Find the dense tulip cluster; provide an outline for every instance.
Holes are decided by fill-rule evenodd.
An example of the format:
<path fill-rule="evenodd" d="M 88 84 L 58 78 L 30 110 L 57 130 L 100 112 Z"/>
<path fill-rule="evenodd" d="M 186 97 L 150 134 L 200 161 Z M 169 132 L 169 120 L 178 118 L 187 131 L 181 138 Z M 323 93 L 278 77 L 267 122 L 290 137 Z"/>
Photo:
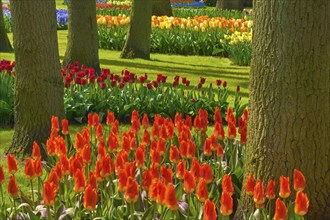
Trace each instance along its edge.
<path fill-rule="evenodd" d="M 219 162 L 223 160 L 223 155 L 227 153 L 223 148 L 230 140 L 215 131 L 207 138 L 208 120 L 208 112 L 200 109 L 197 115 L 193 120 L 190 116 L 183 118 L 181 114 L 177 113 L 174 122 L 169 118 L 164 118 L 159 115 L 155 115 L 152 126 L 146 113 L 141 119 L 137 111 L 133 111 L 131 117 L 131 128 L 119 135 L 119 122 L 115 118 L 113 112 L 108 112 L 105 125 L 100 123 L 100 116 L 96 113 L 88 115 L 87 127 L 76 133 L 75 141 L 71 142 L 67 119 L 62 119 L 61 127 L 58 118 L 53 116 L 51 120 L 51 134 L 45 145 L 48 157 L 46 166 L 41 164 L 41 150 L 37 142 L 33 144 L 31 157 L 25 159 L 24 173 L 31 186 L 31 199 L 29 205 L 32 210 L 37 206 L 47 210 L 49 215 L 62 205 L 68 208 L 76 202 L 83 205 L 84 210 L 80 213 L 81 207 L 75 207 L 74 216 L 81 218 L 88 216 L 102 216 L 105 208 L 117 201 L 131 213 L 135 210 L 145 212 L 148 207 L 153 207 L 154 211 L 149 217 L 154 216 L 158 211 L 162 219 L 178 215 L 183 217 L 195 214 L 196 206 L 204 208 L 204 219 L 210 219 L 218 215 L 215 210 L 214 199 L 219 199 L 221 215 L 228 216 L 233 212 L 233 196 L 234 190 L 231 175 L 226 174 L 222 175 L 226 170 L 219 166 Z M 8 194 L 17 201 L 25 199 L 19 193 L 19 186 L 14 176 L 18 169 L 18 164 L 14 156 L 7 154 L 7 170 L 10 175 L 8 187 Z M 216 187 L 220 178 L 221 182 L 222 195 L 210 200 L 210 189 Z M 38 196 L 35 200 L 34 179 L 38 180 Z M 5 175 L 0 166 L 0 185 L 5 181 Z M 210 154 L 205 151 L 205 142 L 210 139 Z M 215 119 L 220 123 L 221 118 L 219 109 L 216 109 Z M 187 204 L 188 208 L 181 209 L 182 204 Z M 112 207 L 110 212 L 114 212 L 117 207 Z M 14 207 L 16 214 L 18 208 Z M 162 207 L 161 211 L 156 207 Z"/>
<path fill-rule="evenodd" d="M 250 173 L 246 182 L 245 189 L 245 193 L 249 196 L 253 197 L 254 204 L 257 209 L 263 209 L 267 198 L 268 207 L 272 201 L 276 197 L 275 190 L 275 180 L 269 180 L 266 187 L 266 192 L 264 189 L 263 182 L 259 179 L 255 181 L 252 173 Z M 294 212 L 296 215 L 303 216 L 308 212 L 309 202 L 307 195 L 303 191 L 306 186 L 306 181 L 304 175 L 298 170 L 294 169 L 293 182 L 293 187 L 296 192 L 296 198 L 294 204 Z M 291 190 L 289 177 L 280 176 L 280 181 L 279 198 L 277 198 L 275 205 L 275 212 L 274 219 L 277 220 L 283 219 L 287 219 L 288 215 L 288 210 L 287 205 L 291 205 L 281 200 L 281 198 L 285 200 L 291 195 Z"/>

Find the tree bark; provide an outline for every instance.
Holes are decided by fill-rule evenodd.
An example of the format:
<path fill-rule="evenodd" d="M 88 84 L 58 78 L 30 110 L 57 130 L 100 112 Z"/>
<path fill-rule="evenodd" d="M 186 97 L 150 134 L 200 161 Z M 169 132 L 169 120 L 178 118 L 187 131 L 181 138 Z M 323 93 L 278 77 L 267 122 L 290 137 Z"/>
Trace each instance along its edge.
<path fill-rule="evenodd" d="M 171 4 L 170 0 L 154 0 L 154 2 L 152 6 L 152 15 L 159 16 L 173 16 Z"/>
<path fill-rule="evenodd" d="M 63 102 L 64 88 L 60 68 L 57 34 L 57 26 L 55 14 L 55 1 L 42 1 L 32 0 L 28 1 L 22 0 L 11 1 L 12 6 L 13 29 L 16 66 L 15 67 L 16 73 L 15 90 L 14 113 L 15 120 L 13 140 L 12 145 L 8 152 L 15 153 L 31 154 L 32 148 L 31 148 L 33 141 L 44 144 L 50 133 L 52 115 L 59 116 L 60 119 L 64 117 L 64 100 Z"/>
<path fill-rule="evenodd" d="M 216 4 L 216 8 L 217 10 L 221 10 L 222 8 L 222 4 L 223 0 L 217 0 Z"/>
<path fill-rule="evenodd" d="M 296 0 L 284 1 L 272 0 L 268 1 L 260 0 L 253 1 L 255 20 L 253 34 L 253 51 L 251 67 L 249 114 L 247 151 L 244 177 L 245 181 L 250 171 L 265 184 L 271 179 L 275 179 L 278 186 L 280 175 L 289 176 L 292 185 L 294 168 L 303 172 L 306 178 L 307 186 L 306 191 L 310 200 L 308 219 L 330 219 L 330 185 L 329 164 L 330 160 L 329 147 L 329 122 L 330 110 L 329 102 L 330 98 L 329 91 L 330 82 L 329 32 L 327 28 L 329 19 L 329 0 L 306 1 Z M 243 204 L 236 216 L 238 220 L 242 210 L 247 211 L 249 201 L 243 189 L 241 199 Z M 291 199 L 295 199 L 295 193 L 291 192 Z"/>
<path fill-rule="evenodd" d="M 127 38 L 123 50 L 121 54 L 121 58 L 135 58 L 150 59 L 150 46 L 151 24 L 151 17 L 152 7 L 154 0 L 133 0 L 131 21 Z"/>
<path fill-rule="evenodd" d="M 7 35 L 5 28 L 5 24 L 2 6 L 2 0 L 0 0 L 0 8 L 1 6 L 0 13 L 0 52 L 10 52 L 12 51 L 12 47 Z"/>
<path fill-rule="evenodd" d="M 68 19 L 68 41 L 66 50 L 65 55 L 63 61 L 63 66 L 74 63 L 77 60 L 80 64 L 85 64 L 85 67 L 90 67 L 94 68 L 96 72 L 100 72 L 99 58 L 98 51 L 98 36 L 96 18 L 96 13 L 95 0 L 69 0 L 68 3 L 69 18 Z"/>

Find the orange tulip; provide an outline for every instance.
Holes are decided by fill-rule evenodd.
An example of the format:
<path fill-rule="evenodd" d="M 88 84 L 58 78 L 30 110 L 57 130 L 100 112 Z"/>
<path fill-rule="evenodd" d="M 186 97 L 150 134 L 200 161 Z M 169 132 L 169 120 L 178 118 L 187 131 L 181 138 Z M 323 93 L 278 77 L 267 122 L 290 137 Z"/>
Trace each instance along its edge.
<path fill-rule="evenodd" d="M 125 192 L 127 188 L 127 183 L 128 177 L 125 169 L 122 169 L 118 171 L 118 191 L 123 192 Z"/>
<path fill-rule="evenodd" d="M 114 153 L 115 152 L 116 152 L 119 146 L 119 139 L 118 135 L 112 132 L 111 132 L 108 137 L 108 141 L 109 151 Z"/>
<path fill-rule="evenodd" d="M 161 181 L 159 181 L 157 187 L 157 194 L 158 192 L 156 202 L 161 205 L 165 205 L 165 201 L 166 185 Z"/>
<path fill-rule="evenodd" d="M 180 155 L 179 157 L 179 151 L 177 147 L 173 145 L 171 145 L 170 150 L 170 161 L 173 163 L 178 163 L 179 159 Z"/>
<path fill-rule="evenodd" d="M 217 215 L 216 208 L 214 203 L 208 199 L 205 202 L 204 207 L 203 220 L 215 220 L 217 219 Z"/>
<path fill-rule="evenodd" d="M 178 208 L 178 203 L 176 195 L 176 192 L 174 187 L 172 183 L 169 183 L 166 188 L 165 195 L 165 203 L 167 207 L 171 210 L 177 210 Z"/>
<path fill-rule="evenodd" d="M 95 172 L 91 171 L 90 171 L 88 180 L 87 185 L 93 187 L 91 188 L 95 188 L 96 190 L 97 186 L 97 180 Z"/>
<path fill-rule="evenodd" d="M 253 196 L 254 193 L 255 181 L 252 173 L 250 173 L 247 180 L 246 184 L 245 191 L 247 195 Z"/>
<path fill-rule="evenodd" d="M 232 184 L 232 177 L 230 175 L 226 174 L 223 176 L 222 185 L 222 190 L 227 192 L 231 195 L 233 195 L 234 191 L 234 188 Z"/>
<path fill-rule="evenodd" d="M 280 187 L 279 196 L 282 198 L 288 198 L 290 196 L 291 190 L 290 191 L 289 177 L 287 177 L 281 176 L 280 179 Z"/>
<path fill-rule="evenodd" d="M 18 168 L 17 161 L 15 157 L 11 154 L 7 154 L 7 165 L 8 173 L 13 174 L 15 174 L 17 172 Z"/>
<path fill-rule="evenodd" d="M 186 193 L 191 193 L 195 190 L 196 186 L 195 179 L 193 175 L 188 171 L 185 171 L 184 178 L 184 183 L 183 188 Z"/>
<path fill-rule="evenodd" d="M 147 191 L 148 191 L 150 186 L 152 182 L 152 178 L 149 170 L 145 170 L 142 174 L 142 180 L 143 178 L 142 184 L 142 188 Z"/>
<path fill-rule="evenodd" d="M 89 184 L 84 193 L 84 200 L 83 204 L 86 209 L 90 211 L 94 210 L 96 206 L 98 200 L 98 196 L 96 190 L 97 189 L 90 185 Z"/>
<path fill-rule="evenodd" d="M 274 180 L 270 180 L 267 185 L 266 188 L 266 195 L 267 199 L 269 199 L 270 200 L 275 198 L 275 192 L 274 190 L 275 186 L 275 182 Z"/>
<path fill-rule="evenodd" d="M 181 157 L 185 159 L 186 158 L 187 158 L 188 142 L 183 140 L 184 141 L 180 141 L 180 145 L 179 149 Z"/>
<path fill-rule="evenodd" d="M 40 147 L 39 146 L 37 142 L 33 142 L 33 146 L 32 155 L 33 158 L 41 157 Z"/>
<path fill-rule="evenodd" d="M 62 122 L 62 134 L 64 135 L 68 135 L 69 134 L 68 121 L 67 119 L 63 119 Z"/>
<path fill-rule="evenodd" d="M 206 163 L 202 165 L 201 168 L 201 177 L 204 178 L 207 184 L 211 183 L 213 179 L 213 172 L 212 167 L 208 164 Z"/>
<path fill-rule="evenodd" d="M 37 157 L 34 161 L 34 172 L 36 177 L 41 177 L 43 173 L 42 169 L 42 165 L 40 157 Z"/>
<path fill-rule="evenodd" d="M 190 171 L 192 175 L 193 175 L 196 180 L 198 180 L 200 176 L 201 170 L 201 165 L 200 165 L 198 160 L 195 156 L 192 161 L 191 169 Z"/>
<path fill-rule="evenodd" d="M 43 196 L 43 204 L 47 206 L 52 206 L 54 204 L 56 195 L 56 186 L 54 186 L 51 182 L 47 181 L 45 183 L 44 181 Z"/>
<path fill-rule="evenodd" d="M 157 142 L 157 151 L 161 154 L 159 155 L 164 155 L 166 151 L 166 148 L 165 143 L 163 139 L 159 139 Z"/>
<path fill-rule="evenodd" d="M 305 195 L 302 191 L 298 191 L 296 194 L 295 204 L 294 208 L 294 212 L 298 215 L 302 216 L 306 214 L 308 211 L 309 204 L 309 200 L 306 194 Z"/>
<path fill-rule="evenodd" d="M 148 191 L 149 193 L 149 197 L 151 201 L 156 201 L 158 196 L 158 186 L 160 182 L 160 180 L 156 178 L 153 178 Z"/>
<path fill-rule="evenodd" d="M 184 179 L 184 174 L 186 170 L 186 162 L 184 162 L 181 160 L 180 160 L 176 167 L 176 174 L 178 179 Z"/>
<path fill-rule="evenodd" d="M 59 130 L 59 124 L 58 117 L 54 116 L 52 116 L 51 121 L 51 129 L 52 133 L 56 131 L 57 133 Z"/>
<path fill-rule="evenodd" d="M 48 177 L 48 182 L 52 183 L 55 188 L 57 189 L 59 186 L 59 179 L 56 171 L 55 168 L 52 168 Z"/>
<path fill-rule="evenodd" d="M 135 163 L 137 167 L 142 168 L 144 164 L 145 156 L 144 150 L 143 147 L 139 146 L 141 147 L 138 147 L 135 153 Z"/>
<path fill-rule="evenodd" d="M 228 139 L 231 139 L 232 140 L 236 138 L 236 124 L 235 126 L 234 122 L 230 121 L 228 123 Z"/>
<path fill-rule="evenodd" d="M 220 110 L 218 106 L 217 106 L 214 113 L 214 122 L 217 122 L 221 124 L 222 122 L 222 118 Z"/>
<path fill-rule="evenodd" d="M 222 141 L 223 139 L 224 141 L 225 134 L 224 136 L 224 131 L 223 127 L 221 123 L 215 122 L 214 126 L 214 130 L 213 134 L 216 138 L 217 139 Z"/>
<path fill-rule="evenodd" d="M 86 144 L 81 151 L 81 154 L 84 164 L 90 164 L 91 160 L 91 151 L 90 146 Z"/>
<path fill-rule="evenodd" d="M 29 158 L 26 158 L 26 161 L 24 169 L 25 176 L 29 179 L 32 180 L 35 176 L 34 162 L 33 159 Z"/>
<path fill-rule="evenodd" d="M 187 158 L 191 159 L 191 158 L 195 157 L 196 151 L 196 146 L 195 142 L 190 141 L 188 142 L 187 153 Z"/>
<path fill-rule="evenodd" d="M 46 141 L 46 146 L 47 152 L 49 156 L 55 156 L 56 154 L 56 146 L 53 138 L 51 138 Z"/>
<path fill-rule="evenodd" d="M 63 175 L 69 175 L 70 173 L 70 168 L 69 161 L 66 154 L 62 154 L 61 156 L 60 154 L 60 161 Z"/>
<path fill-rule="evenodd" d="M 99 120 L 100 122 L 100 118 L 98 114 L 96 113 L 94 113 L 92 119 L 92 126 L 95 128 L 97 128 L 100 123 Z"/>
<path fill-rule="evenodd" d="M 142 125 L 144 129 L 147 129 L 149 125 L 149 121 L 148 117 L 146 113 L 144 113 L 142 121 Z"/>
<path fill-rule="evenodd" d="M 114 165 L 112 160 L 110 156 L 108 155 L 106 155 L 106 156 L 102 158 L 102 168 L 100 173 L 103 178 L 105 178 L 109 176 L 113 173 L 114 173 Z"/>
<path fill-rule="evenodd" d="M 294 169 L 294 190 L 299 191 L 303 191 L 305 189 L 306 185 L 306 181 L 304 175 L 303 176 L 302 172 L 298 171 L 299 170 Z"/>
<path fill-rule="evenodd" d="M 95 166 L 95 175 L 98 182 L 102 182 L 104 179 L 102 175 L 101 176 L 102 166 L 102 160 L 97 160 Z"/>
<path fill-rule="evenodd" d="M 107 125 L 111 125 L 115 120 L 115 117 L 113 112 L 108 111 L 107 114 L 106 123 Z"/>
<path fill-rule="evenodd" d="M 14 176 L 12 175 L 11 174 L 8 184 L 8 193 L 11 197 L 15 197 L 18 196 L 18 188 L 16 180 Z"/>
<path fill-rule="evenodd" d="M 5 179 L 4 170 L 3 172 L 3 168 L 4 167 L 0 166 L 0 185 L 4 183 Z"/>
<path fill-rule="evenodd" d="M 279 198 L 277 198 L 276 202 L 275 211 L 274 220 L 285 220 L 287 216 L 287 209 L 285 203 Z"/>
<path fill-rule="evenodd" d="M 208 193 L 207 184 L 205 180 L 206 179 L 201 178 L 199 182 L 198 183 L 196 191 L 197 191 L 197 197 L 199 201 L 204 202 L 205 202 L 206 199 L 208 199 Z"/>
<path fill-rule="evenodd" d="M 139 196 L 139 187 L 137 182 L 135 178 L 133 177 L 128 177 L 127 182 L 126 190 L 125 194 L 125 198 L 128 203 L 135 203 L 137 200 Z"/>
<path fill-rule="evenodd" d="M 96 128 L 95 135 L 98 140 L 101 139 L 103 139 L 103 128 L 101 123 L 99 123 Z"/>
<path fill-rule="evenodd" d="M 150 173 L 152 177 L 152 179 L 157 178 L 161 177 L 160 176 L 158 168 L 159 167 L 154 164 L 151 164 L 150 171 Z"/>
<path fill-rule="evenodd" d="M 144 130 L 142 138 L 142 143 L 145 145 L 150 145 L 150 135 L 148 131 L 146 130 Z"/>
<path fill-rule="evenodd" d="M 220 201 L 221 204 L 220 211 L 223 216 L 228 216 L 232 214 L 233 210 L 233 200 L 230 193 L 226 191 L 223 191 L 222 194 Z"/>
<path fill-rule="evenodd" d="M 262 205 L 265 201 L 264 195 L 264 191 L 263 184 L 261 180 L 257 180 L 255 185 L 254 190 L 253 198 L 256 205 L 258 205 L 259 208 L 261 204 Z"/>
<path fill-rule="evenodd" d="M 165 167 L 167 166 L 163 165 L 161 167 L 161 172 L 162 178 L 165 184 L 172 183 L 173 173 L 170 167 Z"/>
<path fill-rule="evenodd" d="M 211 140 L 210 138 L 207 138 L 204 143 L 204 155 L 206 156 L 210 156 L 212 155 Z"/>
<path fill-rule="evenodd" d="M 83 170 L 79 169 L 77 169 L 74 175 L 74 191 L 78 193 L 81 192 L 83 192 L 85 188 L 86 184 L 86 180 L 85 175 Z"/>
<path fill-rule="evenodd" d="M 217 155 L 218 157 L 222 157 L 224 155 L 224 151 L 220 143 L 219 145 L 218 143 L 217 148 Z"/>
<path fill-rule="evenodd" d="M 62 168 L 60 162 L 57 162 L 55 168 L 56 173 L 59 179 L 60 180 L 64 179 L 63 178 Z"/>
<path fill-rule="evenodd" d="M 162 160 L 160 152 L 157 150 L 151 150 L 151 160 L 153 164 L 158 165 L 161 163 L 161 158 Z"/>

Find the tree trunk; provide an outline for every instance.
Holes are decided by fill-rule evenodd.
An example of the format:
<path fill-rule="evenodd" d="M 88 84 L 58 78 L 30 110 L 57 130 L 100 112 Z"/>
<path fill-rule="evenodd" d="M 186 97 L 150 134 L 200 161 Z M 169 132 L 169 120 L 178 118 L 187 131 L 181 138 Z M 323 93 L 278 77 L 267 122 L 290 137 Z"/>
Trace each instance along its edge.
<path fill-rule="evenodd" d="M 269 1 L 257 0 L 253 2 L 255 15 L 253 35 L 253 53 L 251 66 L 249 114 L 247 153 L 244 177 L 245 181 L 250 171 L 266 184 L 268 180 L 273 179 L 279 184 L 279 175 L 289 176 L 292 184 L 294 167 L 303 172 L 306 178 L 307 186 L 306 191 L 310 200 L 308 219 L 330 219 L 330 185 L 329 164 L 330 160 L 329 147 L 329 122 L 330 110 L 329 102 L 330 98 L 329 91 L 330 82 L 329 32 L 327 28 L 329 19 L 329 0 L 303 1 L 299 0 L 281 1 L 275 0 Z M 241 197 L 243 205 L 240 210 L 247 210 L 249 200 L 242 189 Z M 295 193 L 291 193 L 291 199 L 295 199 Z M 236 217 L 239 219 L 239 212 Z"/>
<path fill-rule="evenodd" d="M 154 0 L 154 2 L 152 6 L 152 15 L 159 16 L 173 16 L 171 4 L 170 0 Z"/>
<path fill-rule="evenodd" d="M 2 0 L 0 0 L 0 7 L 1 5 L 0 14 L 0 52 L 10 52 L 12 51 L 12 47 L 8 38 L 7 34 L 5 30 L 5 24 L 3 15 L 2 4 Z"/>
<path fill-rule="evenodd" d="M 87 0 L 83 1 L 79 0 L 69 0 L 68 3 L 69 18 L 68 19 L 68 41 L 66 50 L 65 55 L 63 61 L 63 66 L 74 63 L 76 60 L 81 64 L 85 64 L 85 67 L 90 67 L 94 68 L 96 72 L 100 72 L 99 58 L 98 51 L 98 36 L 96 18 L 96 13 L 95 0 Z"/>
<path fill-rule="evenodd" d="M 216 4 L 216 8 L 217 10 L 221 10 L 223 8 L 222 5 L 223 0 L 217 0 Z"/>
<path fill-rule="evenodd" d="M 243 10 L 244 6 L 243 8 L 243 0 L 217 0 L 216 8 L 218 9 L 229 10 L 239 10 L 239 11 Z M 219 4 L 219 8 L 218 6 Z"/>
<path fill-rule="evenodd" d="M 64 93 L 64 88 L 61 75 L 59 57 L 57 35 L 57 27 L 55 13 L 55 1 L 36 1 L 16 0 L 11 2 L 12 6 L 13 29 L 16 66 L 15 67 L 16 73 L 14 111 L 15 122 L 14 129 L 13 142 L 9 152 L 14 153 L 19 153 L 30 154 L 32 150 L 31 146 L 33 142 L 44 143 L 49 136 L 51 124 L 51 115 L 59 116 L 60 119 L 64 117 L 64 103 L 63 99 Z"/>
<path fill-rule="evenodd" d="M 135 58 L 150 59 L 150 46 L 151 24 L 151 17 L 152 7 L 154 0 L 143 0 L 145 1 L 137 0 L 133 0 L 131 21 L 127 38 L 123 50 L 121 54 L 121 58 Z"/>

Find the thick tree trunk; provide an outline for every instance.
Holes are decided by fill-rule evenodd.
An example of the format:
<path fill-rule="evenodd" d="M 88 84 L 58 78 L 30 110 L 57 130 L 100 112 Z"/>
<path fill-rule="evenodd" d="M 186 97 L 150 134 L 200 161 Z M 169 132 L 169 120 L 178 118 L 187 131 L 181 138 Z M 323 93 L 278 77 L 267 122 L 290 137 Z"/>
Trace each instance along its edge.
<path fill-rule="evenodd" d="M 3 15 L 2 4 L 2 0 L 0 0 L 0 33 L 0 52 L 8 52 L 12 51 L 12 47 L 8 38 L 7 34 L 5 30 L 5 24 Z"/>
<path fill-rule="evenodd" d="M 247 152 L 244 179 L 251 172 L 266 184 L 268 180 L 275 179 L 278 186 L 280 175 L 289 176 L 292 183 L 293 169 L 295 168 L 303 172 L 306 178 L 307 184 L 306 191 L 310 200 L 308 219 L 330 219 L 330 185 L 329 164 L 330 160 L 329 147 L 329 123 L 330 109 L 329 102 L 330 98 L 329 91 L 330 80 L 329 34 L 328 26 L 329 16 L 329 0 L 304 1 L 298 0 L 283 1 L 273 0 L 269 1 L 258 0 L 254 1 L 255 22 L 253 34 L 253 51 L 251 71 L 250 97 Z M 247 211 L 248 201 L 243 189 L 241 197 L 244 205 L 240 208 Z M 291 200 L 296 196 L 293 192 Z"/>
<path fill-rule="evenodd" d="M 63 65 L 71 64 L 77 61 L 81 64 L 83 64 L 87 67 L 91 67 L 95 69 L 96 72 L 100 72 L 99 58 L 98 51 L 98 36 L 96 18 L 96 13 L 95 0 L 69 0 L 68 3 L 69 18 L 68 19 L 68 41 L 64 59 L 63 60 Z"/>
<path fill-rule="evenodd" d="M 17 74 L 15 84 L 15 97 L 14 112 L 15 120 L 13 142 L 9 152 L 16 153 L 31 153 L 33 140 L 43 144 L 49 136 L 51 124 L 51 115 L 59 116 L 60 119 L 64 117 L 64 106 L 63 97 L 64 89 L 60 69 L 57 35 L 57 27 L 55 13 L 55 1 L 41 1 L 33 0 L 29 1 L 23 0 L 16 0 L 11 2 L 12 6 L 13 30 L 14 37 L 15 59 L 16 63 L 15 68 Z"/>
<path fill-rule="evenodd" d="M 173 16 L 171 4 L 170 0 L 154 0 L 154 2 L 152 6 L 152 15 L 159 16 Z"/>
<path fill-rule="evenodd" d="M 132 11 L 131 21 L 127 38 L 123 50 L 121 54 L 121 58 L 135 58 L 150 59 L 150 46 L 151 24 L 151 17 L 152 7 L 154 0 L 143 0 L 145 1 L 137 0 L 133 0 Z"/>
<path fill-rule="evenodd" d="M 217 9 L 230 10 L 241 10 L 239 11 L 243 10 L 244 6 L 243 8 L 243 0 L 217 0 L 216 7 Z"/>
<path fill-rule="evenodd" d="M 222 8 L 222 4 L 223 0 L 217 0 L 216 4 L 216 8 L 217 10 L 221 10 Z"/>

